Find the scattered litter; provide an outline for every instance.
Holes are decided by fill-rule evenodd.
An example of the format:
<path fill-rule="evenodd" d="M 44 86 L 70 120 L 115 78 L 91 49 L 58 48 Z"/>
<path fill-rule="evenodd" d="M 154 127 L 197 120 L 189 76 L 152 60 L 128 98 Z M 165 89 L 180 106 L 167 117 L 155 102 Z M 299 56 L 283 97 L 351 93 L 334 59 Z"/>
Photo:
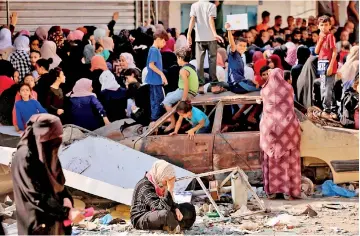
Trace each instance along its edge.
<path fill-rule="evenodd" d="M 355 191 L 351 191 L 347 189 L 334 184 L 332 180 L 326 180 L 322 185 L 322 194 L 325 196 L 338 196 L 345 197 L 349 198 L 357 196 L 356 195 Z"/>
<path fill-rule="evenodd" d="M 99 220 L 100 224 L 108 225 L 113 219 L 111 215 L 109 214 L 108 214 L 104 216 Z"/>
<path fill-rule="evenodd" d="M 275 226 L 285 226 L 289 229 L 291 228 L 298 227 L 300 224 L 297 218 L 291 215 L 287 214 L 282 214 L 270 219 L 266 224 L 266 226 L 274 227 Z"/>
<path fill-rule="evenodd" d="M 330 203 L 326 204 L 323 204 L 323 207 L 330 209 L 337 210 L 346 209 L 344 206 L 339 203 Z"/>
<path fill-rule="evenodd" d="M 261 226 L 257 223 L 250 222 L 246 222 L 240 225 L 240 229 L 244 230 L 255 231 L 259 229 L 260 227 Z"/>
<path fill-rule="evenodd" d="M 244 215 L 248 213 L 250 213 L 250 212 L 246 206 L 244 204 L 241 208 L 231 215 L 234 217 L 236 217 Z"/>

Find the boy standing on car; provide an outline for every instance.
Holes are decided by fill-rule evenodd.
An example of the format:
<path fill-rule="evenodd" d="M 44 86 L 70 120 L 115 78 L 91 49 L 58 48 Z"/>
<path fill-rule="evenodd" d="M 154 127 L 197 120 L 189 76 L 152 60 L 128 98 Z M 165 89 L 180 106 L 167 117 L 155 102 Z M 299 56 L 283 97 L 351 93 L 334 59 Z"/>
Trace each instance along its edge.
<path fill-rule="evenodd" d="M 149 84 L 150 88 L 151 117 L 151 122 L 154 122 L 161 117 L 161 104 L 164 99 L 164 95 L 163 86 L 168 84 L 167 80 L 163 72 L 162 57 L 160 51 L 166 44 L 166 42 L 168 39 L 168 35 L 165 30 L 155 32 L 154 37 L 154 41 L 153 45 L 149 50 L 147 60 L 147 64 L 146 62 L 148 72 L 146 78 L 146 83 Z"/>
<path fill-rule="evenodd" d="M 315 53 L 319 55 L 318 58 L 318 74 L 320 75 L 321 85 L 321 98 L 323 106 L 324 111 L 322 114 L 323 117 L 327 119 L 337 119 L 336 113 L 332 113 L 333 106 L 335 103 L 335 97 L 333 92 L 335 81 L 335 75 L 337 71 L 337 61 L 336 59 L 337 55 L 337 51 L 335 38 L 331 31 L 331 27 L 330 18 L 327 16 L 323 16 L 318 19 L 320 32 L 319 38 L 315 49 Z"/>

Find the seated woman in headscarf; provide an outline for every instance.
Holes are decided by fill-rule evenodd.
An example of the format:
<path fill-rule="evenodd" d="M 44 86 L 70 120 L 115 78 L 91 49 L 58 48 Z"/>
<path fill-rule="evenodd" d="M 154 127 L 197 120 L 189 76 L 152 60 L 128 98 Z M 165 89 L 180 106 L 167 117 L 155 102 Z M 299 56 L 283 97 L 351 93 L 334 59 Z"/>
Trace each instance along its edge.
<path fill-rule="evenodd" d="M 152 167 L 145 177 L 139 181 L 135 187 L 131 207 L 131 222 L 134 228 L 144 230 L 166 230 L 170 233 L 180 233 L 181 229 L 187 229 L 191 227 L 195 221 L 196 217 L 195 207 L 189 203 L 179 204 L 174 203 L 173 196 L 174 187 L 176 178 L 174 169 L 172 165 L 163 160 L 159 160 L 154 163 Z"/>
<path fill-rule="evenodd" d="M 10 55 L 14 50 L 14 48 L 12 45 L 12 35 L 10 30 L 6 28 L 2 28 L 0 31 L 0 59 L 4 60 L 8 60 L 8 59 Z"/>
<path fill-rule="evenodd" d="M 64 234 L 71 235 L 72 226 L 64 227 L 64 221 L 69 219 L 76 224 L 85 218 L 78 209 L 73 208 L 73 200 L 70 194 L 64 185 L 66 181 L 62 169 L 58 156 L 58 151 L 62 142 L 62 125 L 58 117 L 48 114 L 38 114 L 31 117 L 27 125 L 27 127 L 18 145 L 16 154 L 11 166 L 12 170 L 14 194 L 16 205 L 16 209 L 18 234 L 23 235 L 59 235 Z"/>
<path fill-rule="evenodd" d="M 120 60 L 119 65 L 114 68 L 117 76 L 116 79 L 119 85 L 124 88 L 125 86 L 125 78 L 124 74 L 127 69 L 135 69 L 139 72 L 139 76 L 141 74 L 141 70 L 136 67 L 133 56 L 129 53 L 122 53 L 120 56 Z"/>
<path fill-rule="evenodd" d="M 69 119 L 70 123 L 92 131 L 110 123 L 107 117 L 106 112 L 94 93 L 92 91 L 92 81 L 88 79 L 84 78 L 77 81 L 71 93 L 68 94 L 70 102 L 70 107 L 68 111 L 70 115 Z"/>
<path fill-rule="evenodd" d="M 291 68 L 292 66 L 288 64 L 285 60 L 287 53 L 287 49 L 285 45 L 283 45 L 278 48 L 274 49 L 273 54 L 274 55 L 278 55 L 281 61 L 281 65 L 283 70 L 291 70 Z M 281 67 L 276 67 L 279 68 Z"/>
<path fill-rule="evenodd" d="M 101 86 L 101 90 L 99 98 L 100 101 L 107 113 L 107 116 L 110 122 L 122 119 L 126 117 L 125 113 L 126 107 L 126 89 L 120 87 L 120 85 L 116 82 L 115 77 L 108 69 L 101 74 L 99 79 Z"/>
<path fill-rule="evenodd" d="M 268 66 L 272 69 L 278 68 L 282 70 L 284 70 L 282 66 L 281 60 L 279 56 L 275 54 L 273 54 L 273 56 L 272 54 L 268 60 Z"/>
<path fill-rule="evenodd" d="M 9 58 L 9 60 L 12 64 L 15 70 L 19 71 L 19 80 L 21 81 L 24 79 L 25 75 L 29 74 L 31 70 L 31 64 L 29 54 L 30 49 L 29 44 L 29 38 L 25 36 L 19 36 L 15 39 L 14 44 L 14 46 L 16 51 L 11 54 Z"/>
<path fill-rule="evenodd" d="M 92 80 L 92 84 L 94 91 L 94 93 L 98 96 L 100 95 L 101 89 L 101 85 L 99 80 L 100 78 L 100 76 L 103 72 L 108 70 L 108 68 L 105 60 L 102 56 L 98 55 L 95 55 L 91 60 L 91 65 L 90 72 L 91 70 L 90 78 L 88 78 Z"/>
<path fill-rule="evenodd" d="M 57 50 L 55 42 L 51 41 L 45 41 L 42 46 L 40 51 L 42 59 L 52 59 L 52 63 L 50 65 L 49 69 L 53 69 L 59 66 L 61 67 L 60 62 L 61 64 L 62 60 L 57 54 Z"/>

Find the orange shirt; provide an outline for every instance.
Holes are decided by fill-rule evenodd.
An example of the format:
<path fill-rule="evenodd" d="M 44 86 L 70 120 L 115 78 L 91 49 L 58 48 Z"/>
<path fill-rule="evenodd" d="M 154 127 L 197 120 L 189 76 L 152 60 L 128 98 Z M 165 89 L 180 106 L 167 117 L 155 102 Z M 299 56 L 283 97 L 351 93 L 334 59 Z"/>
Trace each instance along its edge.
<path fill-rule="evenodd" d="M 266 24 L 262 23 L 258 25 L 257 25 L 256 29 L 259 33 L 261 30 L 266 30 L 270 27 Z"/>

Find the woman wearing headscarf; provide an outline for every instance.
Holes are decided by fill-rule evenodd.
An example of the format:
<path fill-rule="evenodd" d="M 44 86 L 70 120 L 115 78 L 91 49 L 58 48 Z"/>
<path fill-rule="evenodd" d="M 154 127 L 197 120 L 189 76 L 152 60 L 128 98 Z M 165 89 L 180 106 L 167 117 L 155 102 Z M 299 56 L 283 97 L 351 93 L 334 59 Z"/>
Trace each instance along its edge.
<path fill-rule="evenodd" d="M 41 105 L 45 106 L 46 97 L 52 83 L 52 77 L 49 73 L 50 66 L 52 63 L 52 58 L 46 59 L 40 58 L 36 63 L 36 69 L 39 75 L 39 77 L 36 84 L 34 88 L 38 95 L 38 101 L 39 101 Z"/>
<path fill-rule="evenodd" d="M 43 42 L 47 40 L 48 38 L 48 30 L 44 27 L 38 27 L 35 32 L 35 35 L 40 42 L 40 45 L 38 46 L 41 46 Z"/>
<path fill-rule="evenodd" d="M 341 79 L 342 79 L 343 83 L 353 80 L 358 73 L 359 71 L 359 46 L 355 46 L 350 49 L 350 53 L 348 55 L 345 64 L 338 70 L 337 77 Z"/>
<path fill-rule="evenodd" d="M 271 69 L 278 68 L 282 70 L 283 70 L 283 69 L 280 57 L 278 55 L 274 54 L 272 55 L 271 55 L 268 61 L 268 65 Z"/>
<path fill-rule="evenodd" d="M 9 61 L 4 60 L 0 60 L 0 97 L 2 93 L 16 83 L 14 81 L 12 78 L 14 74 L 14 70 L 15 71 L 12 65 Z"/>
<path fill-rule="evenodd" d="M 120 86 L 116 81 L 115 76 L 109 70 L 105 70 L 100 76 L 99 80 L 101 85 L 101 90 L 99 98 L 100 101 L 107 113 L 107 116 L 110 122 L 122 119 L 126 117 L 125 113 L 127 100 L 126 97 L 126 89 L 120 87 Z"/>
<path fill-rule="evenodd" d="M 291 78 L 292 84 L 294 91 L 295 96 L 297 93 L 297 81 L 300 74 L 306 61 L 310 56 L 311 53 L 309 49 L 305 46 L 300 46 L 297 50 L 297 56 L 298 64 L 292 67 L 291 72 Z"/>
<path fill-rule="evenodd" d="M 263 111 L 260 123 L 260 147 L 262 152 L 263 160 L 262 165 L 265 191 L 270 198 L 275 198 L 277 193 L 283 194 L 284 198 L 293 197 L 300 197 L 301 193 L 301 177 L 300 154 L 300 142 L 301 134 L 299 122 L 296 116 L 294 108 L 294 95 L 292 87 L 288 82 L 284 80 L 283 74 L 283 70 L 276 68 L 270 72 L 269 78 L 261 90 L 261 95 L 263 102 Z"/>
<path fill-rule="evenodd" d="M 4 60 L 8 60 L 8 59 L 10 55 L 14 50 L 14 48 L 12 45 L 12 35 L 10 30 L 6 28 L 2 28 L 0 31 L 0 59 Z"/>
<path fill-rule="evenodd" d="M 51 41 L 55 42 L 56 46 L 57 49 L 61 49 L 64 45 L 64 38 L 62 30 L 60 26 L 52 26 L 48 32 L 48 40 Z"/>
<path fill-rule="evenodd" d="M 256 51 L 253 53 L 252 60 L 253 64 L 254 64 L 258 61 L 264 59 L 265 59 L 263 53 L 260 51 Z"/>
<path fill-rule="evenodd" d="M 191 227 L 195 221 L 196 217 L 195 207 L 189 203 L 179 204 L 174 203 L 173 194 L 176 176 L 173 166 L 164 160 L 158 160 L 153 165 L 149 172 L 147 172 L 144 178 L 139 181 L 135 187 L 130 212 L 132 225 L 137 229 L 146 230 L 166 230 L 170 233 L 180 233 L 180 229 L 187 229 Z"/>
<path fill-rule="evenodd" d="M 285 60 L 290 66 L 294 66 L 296 64 L 297 56 L 297 48 L 295 44 L 291 42 L 287 42 L 285 45 L 287 49 L 287 54 Z"/>
<path fill-rule="evenodd" d="M 136 67 L 133 56 L 129 53 L 122 53 L 120 56 L 120 63 L 116 71 L 117 78 L 116 79 L 119 85 L 120 85 L 123 87 L 125 87 L 125 79 L 124 72 L 128 69 L 134 69 L 138 70 L 139 74 L 141 74 L 141 70 Z"/>
<path fill-rule="evenodd" d="M 76 82 L 72 92 L 67 95 L 70 97 L 70 111 L 69 109 L 70 117 L 70 123 L 92 131 L 110 123 L 107 117 L 106 112 L 94 93 L 92 91 L 92 81 L 86 78 L 82 78 Z"/>
<path fill-rule="evenodd" d="M 108 70 L 108 68 L 105 60 L 102 56 L 98 55 L 95 55 L 91 60 L 91 65 L 90 72 L 91 70 L 90 78 L 88 78 L 92 80 L 92 86 L 94 90 L 94 92 L 97 96 L 101 96 L 100 95 L 101 90 L 100 77 L 103 72 Z"/>
<path fill-rule="evenodd" d="M 106 29 L 101 28 L 97 28 L 94 32 L 94 37 L 95 41 L 98 41 L 102 39 L 107 36 L 106 33 Z"/>
<path fill-rule="evenodd" d="M 53 69 L 59 66 L 61 67 L 60 62 L 61 64 L 62 60 L 57 54 L 57 50 L 56 45 L 53 41 L 45 41 L 42 46 L 40 50 L 41 56 L 43 59 L 47 59 L 52 58 L 52 62 L 50 66 L 50 69 Z"/>
<path fill-rule="evenodd" d="M 87 44 L 84 48 L 84 53 L 83 51 L 85 62 L 85 64 L 90 64 L 92 59 L 95 55 L 95 50 L 93 45 L 89 44 Z"/>
<path fill-rule="evenodd" d="M 12 64 L 15 70 L 19 71 L 19 78 L 21 82 L 25 76 L 31 72 L 31 64 L 29 54 L 30 49 L 29 44 L 30 41 L 28 37 L 24 36 L 19 36 L 15 39 L 14 43 L 15 51 L 10 55 L 9 60 Z"/>
<path fill-rule="evenodd" d="M 75 31 L 70 32 L 67 38 L 68 41 L 82 41 L 84 34 L 83 32 L 79 30 L 75 30 Z"/>
<path fill-rule="evenodd" d="M 55 116 L 48 114 L 39 114 L 31 117 L 17 147 L 17 151 L 11 165 L 12 170 L 14 194 L 16 205 L 18 235 L 56 235 L 71 234 L 71 226 L 64 226 L 64 221 L 68 219 L 75 223 L 80 222 L 84 217 L 79 210 L 73 208 L 73 200 L 70 194 L 64 185 L 66 181 L 62 169 L 58 156 L 58 151 L 62 142 L 62 125 L 59 119 Z"/>
<path fill-rule="evenodd" d="M 255 57 L 256 61 L 254 64 L 255 81 L 257 85 L 257 87 L 261 87 L 265 82 L 262 78 L 261 76 L 260 69 L 267 65 L 267 60 L 265 59 L 256 59 Z M 263 55 L 262 56 L 261 54 L 262 58 L 264 58 Z M 260 56 L 259 58 L 261 58 Z M 255 53 L 254 54 L 255 56 Z"/>
<path fill-rule="evenodd" d="M 312 56 L 307 59 L 307 60 L 302 69 L 297 81 L 297 94 L 295 94 L 295 99 L 306 108 L 313 106 L 316 102 L 317 99 L 313 99 L 316 98 L 317 91 L 316 93 L 316 88 L 314 85 L 315 80 L 318 78 L 317 73 L 317 65 L 318 59 L 316 56 Z"/>
<path fill-rule="evenodd" d="M 291 68 L 292 66 L 288 64 L 285 60 L 287 53 L 286 55 L 287 48 L 283 45 L 279 48 L 274 49 L 273 54 L 274 55 L 278 55 L 281 60 L 281 63 L 283 70 L 291 70 Z"/>
<path fill-rule="evenodd" d="M 179 49 L 183 48 L 187 46 L 187 41 L 186 36 L 182 35 L 180 35 L 176 41 L 175 46 L 175 51 L 177 51 Z"/>

